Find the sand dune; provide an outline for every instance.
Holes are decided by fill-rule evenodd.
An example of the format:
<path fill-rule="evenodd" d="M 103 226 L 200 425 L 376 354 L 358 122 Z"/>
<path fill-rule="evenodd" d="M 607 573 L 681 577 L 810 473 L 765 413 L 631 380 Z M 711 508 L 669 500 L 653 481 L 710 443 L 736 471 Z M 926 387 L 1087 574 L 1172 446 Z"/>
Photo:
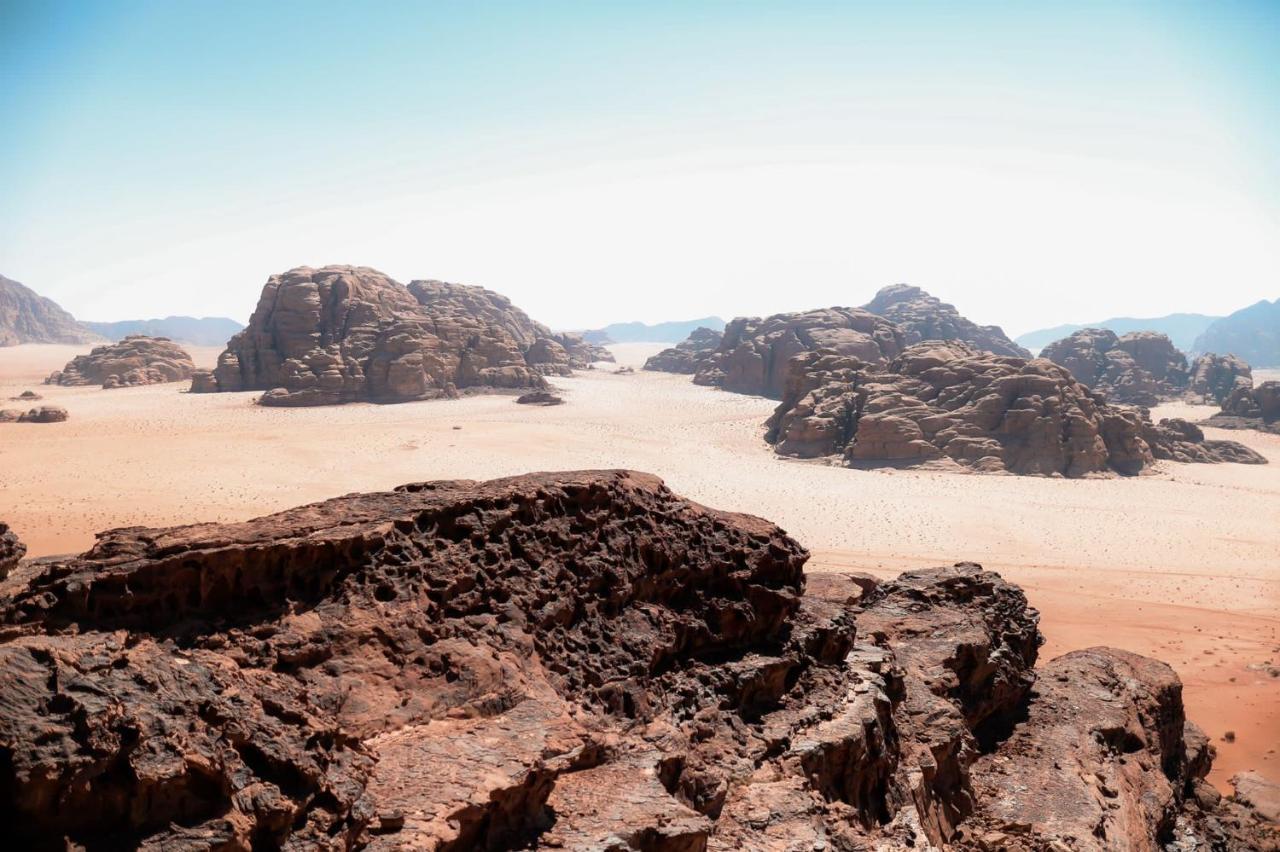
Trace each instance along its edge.
<path fill-rule="evenodd" d="M 0 350 L 0 402 L 30 387 L 71 412 L 70 422 L 54 425 L 14 424 L 0 427 L 0 515 L 24 538 L 34 556 L 83 550 L 106 527 L 242 519 L 337 494 L 435 478 L 486 478 L 537 470 L 626 467 L 656 472 L 676 491 L 709 505 L 763 515 L 781 524 L 814 552 L 810 570 L 847 566 L 888 576 L 918 566 L 975 560 L 1023 585 L 1043 616 L 1046 658 L 1074 648 L 1105 643 L 1166 659 L 1183 675 L 1189 714 L 1206 728 L 1220 749 L 1214 781 L 1247 767 L 1280 777 L 1280 680 L 1265 669 L 1280 658 L 1280 437 L 1243 432 L 1230 433 L 1273 460 L 1266 466 L 1164 464 L 1156 475 L 1130 479 L 1076 481 L 912 471 L 858 471 L 776 458 L 760 438 L 773 402 L 693 386 L 687 377 L 659 374 L 614 375 L 612 367 L 555 381 L 569 404 L 548 409 L 516 406 L 510 396 L 478 396 L 455 401 L 287 410 L 255 407 L 252 394 L 186 395 L 185 383 L 116 390 L 36 387 L 42 377 L 87 347 L 23 346 Z M 638 365 L 661 346 L 630 344 L 613 347 L 621 363 Z M 217 350 L 191 350 L 198 365 L 210 365 Z M 1226 730 L 1236 731 L 1235 743 L 1220 741 Z M 1197 420 L 1210 409 L 1188 411 Z"/>

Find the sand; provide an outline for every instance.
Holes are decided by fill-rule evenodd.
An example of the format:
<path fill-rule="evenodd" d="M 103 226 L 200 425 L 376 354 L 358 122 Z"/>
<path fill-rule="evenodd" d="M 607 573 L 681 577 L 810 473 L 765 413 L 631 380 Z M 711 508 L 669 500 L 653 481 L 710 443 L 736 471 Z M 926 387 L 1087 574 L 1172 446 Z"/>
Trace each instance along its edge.
<path fill-rule="evenodd" d="M 85 347 L 22 346 L 0 350 L 0 402 L 30 387 L 71 412 L 66 424 L 0 424 L 0 516 L 14 527 L 36 556 L 83 551 L 99 529 L 243 519 L 330 496 L 436 478 L 487 478 L 538 470 L 627 467 L 658 473 L 679 493 L 713 506 L 758 514 L 779 523 L 814 552 L 810 570 L 849 567 L 888 577 L 910 568 L 977 560 L 1023 586 L 1042 614 L 1046 659 L 1075 648 L 1107 644 L 1165 659 L 1182 675 L 1189 716 L 1208 731 L 1220 751 L 1212 779 L 1221 786 L 1233 772 L 1251 768 L 1280 779 L 1280 680 L 1264 670 L 1280 658 L 1280 437 L 1247 432 L 1209 434 L 1243 441 L 1272 459 L 1268 466 L 1163 464 L 1157 474 L 1135 478 L 1079 481 L 912 471 L 856 471 L 775 457 L 760 437 L 773 402 L 694 386 L 687 377 L 645 373 L 614 375 L 611 367 L 555 381 L 569 404 L 552 408 L 518 407 L 510 396 L 477 396 L 456 401 L 286 410 L 255 407 L 253 394 L 187 395 L 185 383 L 116 390 L 41 387 L 38 380 Z M 621 362 L 637 365 L 658 346 L 634 344 L 613 347 Z M 1201 419 L 1212 409 L 1171 406 L 1162 410 Z M 211 364 L 216 350 L 192 350 L 197 363 Z"/>

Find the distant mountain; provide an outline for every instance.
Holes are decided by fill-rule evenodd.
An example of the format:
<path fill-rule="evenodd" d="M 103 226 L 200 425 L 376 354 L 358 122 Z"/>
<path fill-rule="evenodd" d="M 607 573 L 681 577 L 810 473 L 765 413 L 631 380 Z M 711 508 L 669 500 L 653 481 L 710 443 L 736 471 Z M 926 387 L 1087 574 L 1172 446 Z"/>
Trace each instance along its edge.
<path fill-rule="evenodd" d="M 1153 318 L 1121 317 L 1083 324 L 1067 324 L 1029 332 L 1014 339 L 1017 343 L 1036 353 L 1049 344 L 1086 328 L 1108 329 L 1120 335 L 1138 331 L 1153 331 L 1167 335 L 1177 348 L 1185 352 L 1193 350 L 1195 341 L 1218 317 L 1192 313 L 1177 313 Z"/>
<path fill-rule="evenodd" d="M 703 318 L 684 321 L 673 321 L 657 323 L 652 325 L 638 322 L 614 323 L 599 329 L 589 330 L 582 334 L 588 342 L 600 344 L 611 343 L 650 342 L 664 342 L 677 343 L 684 340 L 697 328 L 703 327 L 722 332 L 725 326 L 725 321 L 715 315 Z"/>
<path fill-rule="evenodd" d="M 1209 352 L 1221 354 L 1233 354 L 1243 359 L 1252 366 L 1265 368 L 1280 367 L 1280 298 L 1272 302 L 1264 300 L 1215 321 L 1195 340 L 1191 350 L 1198 353 Z"/>
<path fill-rule="evenodd" d="M 16 281 L 0 276 L 0 346 L 10 346 L 25 343 L 51 343 L 74 344 L 100 342 L 100 338 L 75 320 L 73 316 L 50 299 L 43 297 Z"/>
<path fill-rule="evenodd" d="M 84 322 L 84 326 L 110 340 L 117 341 L 129 335 L 145 335 L 151 337 L 163 337 L 197 346 L 222 346 L 236 333 L 245 327 L 240 323 L 226 317 L 208 317 L 170 316 L 162 319 L 130 320 L 111 322 Z"/>

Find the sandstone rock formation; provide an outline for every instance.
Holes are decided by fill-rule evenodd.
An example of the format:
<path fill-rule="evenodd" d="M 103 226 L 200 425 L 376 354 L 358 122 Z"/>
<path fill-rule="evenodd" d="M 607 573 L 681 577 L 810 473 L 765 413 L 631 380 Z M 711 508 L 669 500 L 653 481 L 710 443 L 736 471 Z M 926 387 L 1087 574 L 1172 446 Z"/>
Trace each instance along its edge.
<path fill-rule="evenodd" d="M 194 372 L 194 364 L 189 354 L 179 345 L 166 338 L 155 338 L 137 335 L 126 337 L 119 342 L 96 347 L 88 354 L 75 357 L 60 371 L 54 372 L 45 380 L 45 384 L 72 386 L 99 385 L 107 389 L 189 380 Z"/>
<path fill-rule="evenodd" d="M 63 422 L 67 420 L 69 416 L 66 409 L 58 406 L 42 406 L 24 411 L 14 409 L 8 409 L 0 410 L 0 423 L 11 422 L 52 423 Z"/>
<path fill-rule="evenodd" d="M 38 401 L 44 397 L 31 390 L 25 390 L 18 395 L 10 398 L 11 401 L 30 402 Z"/>
<path fill-rule="evenodd" d="M 1031 353 L 1008 338 L 999 326 L 981 326 L 962 316 L 954 306 L 943 302 L 920 288 L 905 284 L 896 284 L 882 288 L 863 309 L 891 320 L 902 330 L 905 344 L 909 345 L 930 340 L 967 342 L 977 349 L 999 354 L 1030 359 Z"/>
<path fill-rule="evenodd" d="M 869 366 L 858 359 L 827 352 L 813 352 L 792 360 L 786 394 L 769 422 L 766 438 L 780 454 L 801 457 L 839 456 L 848 465 L 952 463 L 981 472 L 1077 477 L 1105 473 L 1138 474 L 1156 460 L 1266 462 L 1264 457 L 1235 442 L 1206 441 L 1198 428 L 1179 420 L 1153 425 L 1142 410 L 1110 405 L 1075 380 L 1065 368 L 1043 359 L 1028 360 L 982 353 L 965 343 L 917 343 L 885 366 Z"/>
<path fill-rule="evenodd" d="M 443 397 L 460 388 L 538 389 L 546 386 L 543 374 L 564 374 L 610 355 L 572 335 L 556 335 L 527 317 L 503 296 L 481 288 L 435 281 L 413 281 L 407 288 L 378 271 L 364 267 L 332 266 L 319 269 L 300 267 L 268 280 L 248 327 L 230 340 L 213 373 L 196 372 L 192 392 L 267 390 L 260 402 L 269 405 L 327 405 L 360 400 L 392 402 Z"/>
<path fill-rule="evenodd" d="M 723 333 L 709 328 L 701 327 L 696 329 L 683 341 L 648 358 L 643 366 L 644 370 L 665 372 L 691 375 L 696 373 L 707 359 L 718 349 L 723 339 Z"/>
<path fill-rule="evenodd" d="M 26 552 L 27 548 L 5 522 L 0 522 L 0 579 L 6 577 L 12 569 L 16 567 Z"/>
<path fill-rule="evenodd" d="M 1155 405 L 1165 399 L 1180 397 L 1188 386 L 1188 372 L 1185 356 L 1177 350 L 1165 335 L 1152 332 L 1134 332 L 1120 336 L 1109 330 L 1091 328 L 1079 331 L 1046 347 L 1040 355 L 1068 369 L 1077 380 L 1091 389 L 1104 394 L 1110 401 L 1147 406 Z"/>
<path fill-rule="evenodd" d="M 720 346 L 700 364 L 694 378 L 695 384 L 715 386 L 731 391 L 781 398 L 786 390 L 788 362 L 793 356 L 819 349 L 827 349 L 871 363 L 880 363 L 897 356 L 905 345 L 902 332 L 890 321 L 862 309 L 835 307 L 804 312 L 773 315 L 767 318 L 736 318 L 727 325 Z"/>
<path fill-rule="evenodd" d="M 101 338 L 77 322 L 74 317 L 51 300 L 40 296 L 20 283 L 0 275 L 0 346 L 9 346 L 27 343 L 46 343 L 77 344 L 98 342 Z"/>
<path fill-rule="evenodd" d="M 1221 355 L 1210 353 L 1195 358 L 1191 366 L 1189 383 L 1185 396 L 1185 401 L 1200 404 L 1212 404 L 1221 406 L 1230 395 L 1239 388 L 1251 388 L 1253 383 L 1251 369 L 1248 363 L 1233 355 Z"/>
<path fill-rule="evenodd" d="M 1221 412 L 1204 421 L 1204 425 L 1216 428 L 1237 429 L 1252 429 L 1280 434 L 1280 381 L 1268 381 L 1253 387 L 1238 387 L 1223 403 Z"/>
<path fill-rule="evenodd" d="M 564 404 L 564 399 L 556 394 L 549 391 L 534 391 L 520 396 L 516 399 L 517 404 L 548 406 L 554 406 Z"/>
<path fill-rule="evenodd" d="M 677 498 L 651 476 L 617 471 L 533 475 L 484 483 L 438 482 L 327 501 L 244 523 L 111 531 L 82 557 L 46 565 L 0 602 L 0 776 L 10 841 L 21 848 L 290 849 L 850 850 L 859 849 L 1048 849 L 1088 818 L 1096 822 L 1062 848 L 1112 850 L 1123 836 L 1145 850 L 1167 842 L 1240 841 L 1265 849 L 1271 828 L 1249 805 L 1195 795 L 1212 753 L 1183 715 L 1176 678 L 1159 664 L 1105 649 L 1050 665 L 1051 681 L 1037 680 L 1038 617 L 1019 590 L 973 564 L 910 573 L 882 584 L 862 575 L 803 576 L 805 550 L 766 520 L 707 509 Z M 1061 820 L 1034 793 L 1072 804 L 1092 789 L 1098 796 Z"/>

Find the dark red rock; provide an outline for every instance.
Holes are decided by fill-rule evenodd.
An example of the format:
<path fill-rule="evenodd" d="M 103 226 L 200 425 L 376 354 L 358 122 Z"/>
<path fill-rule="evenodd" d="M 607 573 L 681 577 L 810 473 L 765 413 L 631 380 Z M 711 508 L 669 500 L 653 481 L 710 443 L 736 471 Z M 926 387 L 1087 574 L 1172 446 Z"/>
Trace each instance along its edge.
<path fill-rule="evenodd" d="M 954 306 L 943 302 L 920 288 L 905 284 L 894 284 L 881 289 L 863 309 L 884 317 L 897 325 L 903 332 L 905 345 L 910 345 L 924 341 L 957 341 L 967 343 L 979 350 L 1001 355 L 1031 359 L 1031 353 L 1008 338 L 999 326 L 981 326 L 962 316 Z"/>

